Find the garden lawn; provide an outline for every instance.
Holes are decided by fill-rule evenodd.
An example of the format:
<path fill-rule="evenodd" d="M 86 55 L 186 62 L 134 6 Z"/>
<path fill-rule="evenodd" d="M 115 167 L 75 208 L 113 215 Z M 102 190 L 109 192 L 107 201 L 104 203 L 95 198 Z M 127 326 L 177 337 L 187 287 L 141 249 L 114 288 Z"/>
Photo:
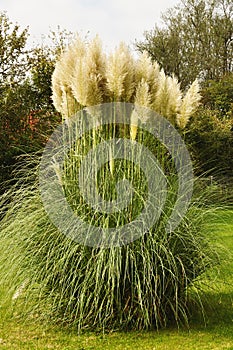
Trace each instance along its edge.
<path fill-rule="evenodd" d="M 184 328 L 178 330 L 175 328 L 170 328 L 165 330 L 145 332 L 115 332 L 102 334 L 90 333 L 84 333 L 79 337 L 74 330 L 62 328 L 58 326 L 53 326 L 35 321 L 31 322 L 22 322 L 22 319 L 12 310 L 6 309 L 5 305 L 0 304 L 0 349 L 23 349 L 36 349 L 87 350 L 136 349 L 151 350 L 198 349 L 203 350 L 208 349 L 210 350 L 233 349 L 233 260 L 230 255 L 233 250 L 233 210 L 220 210 L 215 213 L 210 215 L 207 221 L 208 230 L 216 235 L 227 249 L 229 249 L 229 257 L 221 265 L 219 271 L 213 271 L 212 274 L 214 281 L 208 286 L 202 283 L 204 304 L 206 311 L 205 319 L 206 325 L 204 324 L 201 315 L 193 313 L 190 324 L 190 329 Z M 6 292 L 2 289 L 2 293 Z"/>

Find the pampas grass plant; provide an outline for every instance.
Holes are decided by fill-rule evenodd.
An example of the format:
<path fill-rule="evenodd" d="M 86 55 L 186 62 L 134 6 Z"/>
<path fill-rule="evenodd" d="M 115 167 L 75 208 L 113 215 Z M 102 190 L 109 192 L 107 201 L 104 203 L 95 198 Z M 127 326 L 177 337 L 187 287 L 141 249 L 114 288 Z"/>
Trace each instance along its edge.
<path fill-rule="evenodd" d="M 83 114 L 92 112 L 91 106 L 104 102 L 125 101 L 136 103 L 131 118 L 131 125 L 107 125 L 85 134 L 68 153 L 64 166 L 65 170 L 60 179 L 68 201 L 76 214 L 89 223 L 109 227 L 119 227 L 131 221 L 140 214 L 148 195 L 147 180 L 139 164 L 134 164 L 133 161 L 109 158 L 109 162 L 99 171 L 98 184 L 102 197 L 106 200 L 113 200 L 116 196 L 116 186 L 119 180 L 128 179 L 133 185 L 134 195 L 131 203 L 124 211 L 111 214 L 99 212 L 85 204 L 78 188 L 77 170 L 88 151 L 103 141 L 117 136 L 143 143 L 156 157 L 167 178 L 167 199 L 159 220 L 154 224 L 148 232 L 129 244 L 115 247 L 91 247 L 78 243 L 61 233 L 48 217 L 41 200 L 38 179 L 39 157 L 32 161 L 38 164 L 30 170 L 31 159 L 25 171 L 21 171 L 20 179 L 1 200 L 1 209 L 3 218 L 1 222 L 1 276 L 1 282 L 11 284 L 10 292 L 14 303 L 22 304 L 29 315 L 39 314 L 54 321 L 75 326 L 80 330 L 87 329 L 147 329 L 163 327 L 174 321 L 187 323 L 189 315 L 189 290 L 198 278 L 216 262 L 216 255 L 202 229 L 203 219 L 203 211 L 194 200 L 178 227 L 172 232 L 166 231 L 166 225 L 175 202 L 178 188 L 177 176 L 174 163 L 163 144 L 152 135 L 141 128 L 137 120 L 151 116 L 142 112 L 141 106 L 152 108 L 182 127 L 195 110 L 199 97 L 197 83 L 191 87 L 184 98 L 177 80 L 173 77 L 167 77 L 144 53 L 138 60 L 134 59 L 125 45 L 121 43 L 114 53 L 107 57 L 102 53 L 101 44 L 97 37 L 88 45 L 79 38 L 61 56 L 56 66 L 52 80 L 54 105 L 68 124 L 71 115 L 80 110 Z M 70 221 L 67 217 L 67 228 Z"/>

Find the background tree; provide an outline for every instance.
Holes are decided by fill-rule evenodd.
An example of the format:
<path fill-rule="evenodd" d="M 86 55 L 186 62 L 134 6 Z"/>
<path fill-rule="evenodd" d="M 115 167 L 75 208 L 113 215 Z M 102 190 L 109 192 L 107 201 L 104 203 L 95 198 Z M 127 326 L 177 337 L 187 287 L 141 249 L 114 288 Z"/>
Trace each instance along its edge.
<path fill-rule="evenodd" d="M 233 10 L 233 4 L 231 0 L 182 0 L 179 5 L 169 10 L 162 16 L 163 22 L 163 27 L 156 26 L 153 30 L 145 32 L 145 40 L 136 43 L 136 48 L 140 51 L 146 51 L 152 59 L 158 62 L 164 69 L 167 74 L 175 74 L 181 82 L 182 88 L 187 88 L 196 77 L 201 84 L 202 105 L 192 119 L 188 129 L 184 129 L 186 143 L 196 162 L 198 174 L 204 172 L 221 177 L 224 173 L 228 178 L 232 177 L 233 165 L 231 161 L 232 157 L 233 115 Z"/>
<path fill-rule="evenodd" d="M 29 68 L 28 63 L 28 53 L 26 49 L 26 44 L 28 36 L 28 31 L 27 29 L 20 31 L 19 26 L 11 23 L 5 13 L 1 13 L 0 16 L 0 93 L 0 130 L 1 138 L 0 142 L 1 152 L 0 159 L 1 157 L 1 177 L 6 176 L 7 171 L 6 166 L 12 163 L 12 158 L 14 151 L 10 150 L 10 146 L 17 138 L 18 133 L 21 128 L 19 115 L 21 114 L 20 106 L 21 107 L 22 92 L 21 87 L 16 95 L 15 92 L 21 85 Z"/>
<path fill-rule="evenodd" d="M 152 58 L 158 62 L 164 69 L 167 74 L 175 74 L 182 83 L 184 88 L 197 78 L 204 80 L 209 79 L 218 79 L 227 73 L 232 72 L 233 68 L 233 4 L 231 0 L 182 0 L 181 4 L 169 10 L 162 16 L 163 22 L 162 28 L 156 25 L 153 30 L 145 32 L 145 40 L 136 43 L 136 48 L 140 51 L 146 50 Z"/>
<path fill-rule="evenodd" d="M 0 116 L 0 180 L 2 181 L 10 178 L 12 170 L 16 164 L 16 157 L 23 153 L 28 153 L 40 149 L 44 144 L 53 126 L 59 118 L 53 107 L 51 97 L 51 77 L 54 67 L 55 58 L 56 56 L 54 47 L 45 47 L 39 46 L 27 49 L 27 41 L 29 36 L 28 29 L 20 30 L 19 26 L 12 24 L 5 13 L 0 13 Z"/>
<path fill-rule="evenodd" d="M 233 73 L 226 75 L 219 81 L 209 80 L 204 82 L 202 90 L 202 102 L 205 107 L 209 109 L 216 110 L 218 114 L 219 118 L 223 119 L 225 118 L 233 120 Z"/>
<path fill-rule="evenodd" d="M 21 31 L 18 25 L 13 25 L 5 13 L 1 13 L 0 16 L 0 86 L 7 84 L 5 83 L 11 84 L 24 78 L 27 70 L 29 69 L 28 62 L 28 52 L 26 49 L 26 44 L 28 37 L 28 30 L 27 28 Z"/>

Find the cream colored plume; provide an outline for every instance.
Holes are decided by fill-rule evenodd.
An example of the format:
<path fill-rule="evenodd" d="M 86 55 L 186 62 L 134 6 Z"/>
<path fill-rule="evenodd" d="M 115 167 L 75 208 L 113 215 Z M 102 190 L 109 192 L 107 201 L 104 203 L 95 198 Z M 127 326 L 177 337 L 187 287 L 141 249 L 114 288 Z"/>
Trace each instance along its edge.
<path fill-rule="evenodd" d="M 89 106 L 100 104 L 102 101 L 104 79 L 105 65 L 105 58 L 102 52 L 102 46 L 100 40 L 96 36 L 88 46 L 85 53 L 81 59 L 77 59 L 75 65 L 73 77 L 71 79 L 70 83 L 72 91 L 78 103 L 84 107 Z"/>
<path fill-rule="evenodd" d="M 131 139 L 135 140 L 137 134 L 138 124 L 138 119 L 146 121 L 147 117 L 147 111 L 146 107 L 149 108 L 151 103 L 151 96 L 149 90 L 149 86 L 148 82 L 143 79 L 145 78 L 142 78 L 137 87 L 136 90 L 134 102 L 135 106 L 133 113 L 132 111 L 130 130 L 130 135 Z"/>
<path fill-rule="evenodd" d="M 184 97 L 181 105 L 179 114 L 177 114 L 177 116 L 176 120 L 177 124 L 181 129 L 185 128 L 189 120 L 191 115 L 195 112 L 200 103 L 201 96 L 199 92 L 200 88 L 197 80 L 195 80 L 190 87 Z"/>
<path fill-rule="evenodd" d="M 109 94 L 112 101 L 118 101 L 122 100 L 127 102 L 131 100 L 130 99 L 134 91 L 134 60 L 127 46 L 122 42 L 117 49 L 108 57 L 106 70 L 107 88 L 109 90 Z"/>
<path fill-rule="evenodd" d="M 158 87 L 157 91 L 154 97 L 152 105 L 152 109 L 153 109 L 174 124 L 176 116 L 180 108 L 182 99 L 182 94 L 178 80 L 174 77 L 166 76 L 163 70 L 159 73 Z"/>
<path fill-rule="evenodd" d="M 154 110 L 160 114 L 165 117 L 167 113 L 168 107 L 169 98 L 169 94 L 168 81 L 166 76 L 164 72 L 164 70 L 161 70 L 159 74 L 158 84 L 158 88 L 156 92 L 155 96 L 153 96 L 153 100 L 152 105 L 153 110 Z"/>
<path fill-rule="evenodd" d="M 54 106 L 58 112 L 62 113 L 63 94 L 62 85 L 63 87 L 61 80 L 60 81 L 60 76 L 58 68 L 58 63 L 57 63 L 54 71 L 52 77 L 52 98 Z"/>
<path fill-rule="evenodd" d="M 149 91 L 153 94 L 156 92 L 158 84 L 160 69 L 159 71 L 159 66 L 157 62 L 152 62 L 152 61 L 147 52 L 144 51 L 136 62 L 135 67 L 135 78 L 136 84 L 138 84 L 142 81 L 146 81 L 149 87 Z"/>
<path fill-rule="evenodd" d="M 79 36 L 77 36 L 74 42 L 68 47 L 66 51 L 62 53 L 59 59 L 56 64 L 55 69 L 52 76 L 52 97 L 55 108 L 66 118 L 71 116 L 77 112 L 80 108 L 80 106 L 73 95 L 71 89 L 71 82 L 74 75 L 76 61 L 81 59 L 85 53 L 85 46 Z"/>
<path fill-rule="evenodd" d="M 168 119 L 174 123 L 175 122 L 175 118 L 178 112 L 181 105 L 182 97 L 182 93 L 180 89 L 180 85 L 178 81 L 175 77 L 167 77 L 168 91 L 169 96 L 167 109 L 166 116 Z"/>

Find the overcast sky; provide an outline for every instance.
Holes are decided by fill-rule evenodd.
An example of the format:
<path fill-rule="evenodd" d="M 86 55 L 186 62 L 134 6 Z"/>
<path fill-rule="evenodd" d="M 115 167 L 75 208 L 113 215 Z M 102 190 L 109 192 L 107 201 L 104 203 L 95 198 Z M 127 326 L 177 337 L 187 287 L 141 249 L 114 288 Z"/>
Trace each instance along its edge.
<path fill-rule="evenodd" d="M 128 44 L 132 44 L 136 39 L 139 40 L 143 38 L 143 31 L 153 29 L 155 23 L 160 23 L 160 14 L 167 9 L 179 3 L 179 0 L 83 0 L 0 0 L 0 11 L 6 11 L 10 19 L 13 23 L 17 22 L 22 29 L 29 25 L 29 31 L 31 35 L 31 41 L 40 42 L 42 34 L 47 35 L 50 29 L 56 30 L 58 25 L 63 29 L 69 30 L 73 32 L 78 32 L 84 35 L 89 31 L 90 37 L 99 34 L 103 42 L 104 47 L 108 50 L 114 48 L 120 41 L 124 41 Z"/>

